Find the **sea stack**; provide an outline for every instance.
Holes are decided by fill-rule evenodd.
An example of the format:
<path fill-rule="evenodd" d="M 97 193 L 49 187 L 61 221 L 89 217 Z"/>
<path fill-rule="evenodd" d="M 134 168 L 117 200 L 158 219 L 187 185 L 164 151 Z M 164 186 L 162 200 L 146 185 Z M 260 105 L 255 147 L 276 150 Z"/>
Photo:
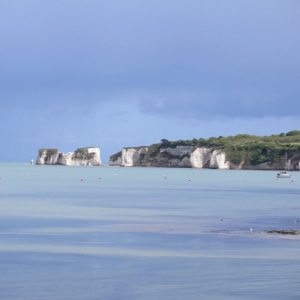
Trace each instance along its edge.
<path fill-rule="evenodd" d="M 100 166 L 101 164 L 100 153 L 100 149 L 97 147 L 86 147 L 84 148 L 79 148 L 73 152 L 66 153 L 59 152 L 58 149 L 39 149 L 39 154 L 36 160 L 36 165 L 53 165 L 86 166 Z"/>

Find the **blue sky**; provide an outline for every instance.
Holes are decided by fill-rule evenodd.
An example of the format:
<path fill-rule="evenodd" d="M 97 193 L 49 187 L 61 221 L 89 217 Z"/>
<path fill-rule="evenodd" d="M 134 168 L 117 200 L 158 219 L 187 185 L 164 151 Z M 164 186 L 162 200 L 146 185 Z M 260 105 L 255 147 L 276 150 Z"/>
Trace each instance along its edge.
<path fill-rule="evenodd" d="M 74 151 L 77 147 L 100 146 L 102 160 L 107 163 L 110 156 L 126 146 L 148 145 L 159 142 L 163 138 L 171 140 L 186 139 L 243 133 L 266 135 L 299 129 L 300 99 L 299 75 L 300 71 L 300 4 L 299 0 L 271 1 L 157 0 L 146 1 L 136 0 L 93 1 L 63 0 L 1 0 L 0 5 L 0 56 L 1 138 L 0 161 L 27 161 L 36 157 L 39 148 L 57 148 L 63 152 Z"/>

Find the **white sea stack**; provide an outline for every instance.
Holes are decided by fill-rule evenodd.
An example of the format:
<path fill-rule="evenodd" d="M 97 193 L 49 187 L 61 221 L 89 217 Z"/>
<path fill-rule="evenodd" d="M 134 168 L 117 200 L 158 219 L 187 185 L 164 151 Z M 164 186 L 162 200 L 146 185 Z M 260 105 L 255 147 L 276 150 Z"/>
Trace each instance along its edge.
<path fill-rule="evenodd" d="M 78 165 L 85 166 L 100 166 L 101 164 L 100 153 L 100 149 L 97 147 L 87 147 L 85 148 L 79 148 L 73 152 L 64 153 L 60 152 L 56 149 L 40 149 L 39 154 L 36 160 L 36 165 L 65 165 L 74 166 Z"/>

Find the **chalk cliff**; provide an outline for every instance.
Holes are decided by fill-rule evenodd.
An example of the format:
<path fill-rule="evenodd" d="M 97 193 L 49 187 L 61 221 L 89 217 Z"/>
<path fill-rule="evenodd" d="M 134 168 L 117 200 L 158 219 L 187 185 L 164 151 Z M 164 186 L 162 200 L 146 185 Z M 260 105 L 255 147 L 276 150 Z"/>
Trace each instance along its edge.
<path fill-rule="evenodd" d="M 195 148 L 191 146 L 178 146 L 175 148 L 165 148 L 155 152 L 151 152 L 151 147 L 123 148 L 121 151 L 110 157 L 110 166 L 119 166 L 130 167 L 134 166 L 149 167 L 171 167 L 196 168 L 200 169 L 204 168 L 215 169 L 234 169 L 257 170 L 283 170 L 285 167 L 285 161 L 281 160 L 277 162 L 268 162 L 255 165 L 248 164 L 244 162 L 236 163 L 227 159 L 226 152 L 220 149 L 207 148 L 205 147 Z M 287 168 L 290 170 L 300 170 L 300 156 L 294 155 L 287 163 Z"/>
<path fill-rule="evenodd" d="M 195 148 L 191 146 L 178 146 L 175 148 L 167 148 L 161 149 L 156 153 L 149 153 L 148 149 L 147 147 L 131 148 L 123 148 L 121 152 L 120 152 L 110 157 L 110 166 L 144 166 L 167 167 L 202 168 L 221 169 L 229 169 L 229 162 L 226 162 L 226 155 L 220 150 L 214 150 L 207 148 Z"/>
<path fill-rule="evenodd" d="M 68 165 L 73 166 L 77 165 L 86 166 L 100 166 L 101 164 L 100 153 L 100 149 L 96 147 L 88 147 L 86 148 L 79 148 L 73 152 L 65 153 L 60 152 L 56 149 L 40 149 L 39 154 L 36 160 L 36 165 Z"/>
<path fill-rule="evenodd" d="M 207 168 L 214 169 L 238 169 L 261 170 L 281 170 L 285 169 L 292 170 L 300 170 L 300 130 L 293 130 L 286 133 L 274 134 L 270 136 L 258 136 L 246 134 L 239 134 L 235 136 L 227 136 L 211 137 L 207 139 L 201 138 L 200 139 L 171 141 L 164 139 L 159 143 L 148 146 L 138 147 L 128 147 L 110 157 L 110 165 L 115 166 L 144 166 L 167 167 Z"/>

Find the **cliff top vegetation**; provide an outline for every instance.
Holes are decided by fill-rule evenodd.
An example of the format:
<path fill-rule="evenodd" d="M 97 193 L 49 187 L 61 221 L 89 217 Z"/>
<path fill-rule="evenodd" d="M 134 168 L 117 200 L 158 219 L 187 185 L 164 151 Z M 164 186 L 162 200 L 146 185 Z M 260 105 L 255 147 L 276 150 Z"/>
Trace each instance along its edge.
<path fill-rule="evenodd" d="M 226 154 L 226 158 L 234 163 L 238 164 L 244 161 L 248 164 L 254 165 L 267 162 L 275 162 L 284 159 L 286 152 L 289 158 L 300 153 L 300 130 L 293 130 L 286 133 L 274 134 L 270 136 L 259 136 L 247 134 L 239 134 L 235 136 L 229 136 L 225 137 L 221 136 L 217 137 L 211 137 L 207 139 L 201 138 L 199 139 L 187 140 L 169 141 L 165 139 L 162 139 L 160 144 L 151 146 L 162 148 L 175 148 L 178 146 L 191 146 L 195 148 L 204 147 L 223 150 Z"/>
<path fill-rule="evenodd" d="M 92 147 L 79 148 L 75 150 L 74 155 L 74 159 L 80 160 L 85 159 L 89 159 L 93 157 L 94 153 L 89 153 L 88 150 L 90 148 L 98 148 L 94 146 L 90 146 Z"/>
<path fill-rule="evenodd" d="M 221 136 L 217 137 L 211 137 L 207 139 L 201 138 L 197 139 L 195 138 L 191 140 L 185 140 L 169 141 L 165 139 L 162 139 L 160 144 L 162 148 L 175 148 L 178 146 L 208 147 L 222 147 L 226 145 L 236 145 L 254 142 L 259 143 L 270 143 L 281 144 L 300 143 L 300 131 L 296 130 L 292 130 L 287 133 L 274 134 L 270 136 L 259 136 L 247 134 L 239 134 L 235 136 L 229 136 L 225 137 Z"/>

